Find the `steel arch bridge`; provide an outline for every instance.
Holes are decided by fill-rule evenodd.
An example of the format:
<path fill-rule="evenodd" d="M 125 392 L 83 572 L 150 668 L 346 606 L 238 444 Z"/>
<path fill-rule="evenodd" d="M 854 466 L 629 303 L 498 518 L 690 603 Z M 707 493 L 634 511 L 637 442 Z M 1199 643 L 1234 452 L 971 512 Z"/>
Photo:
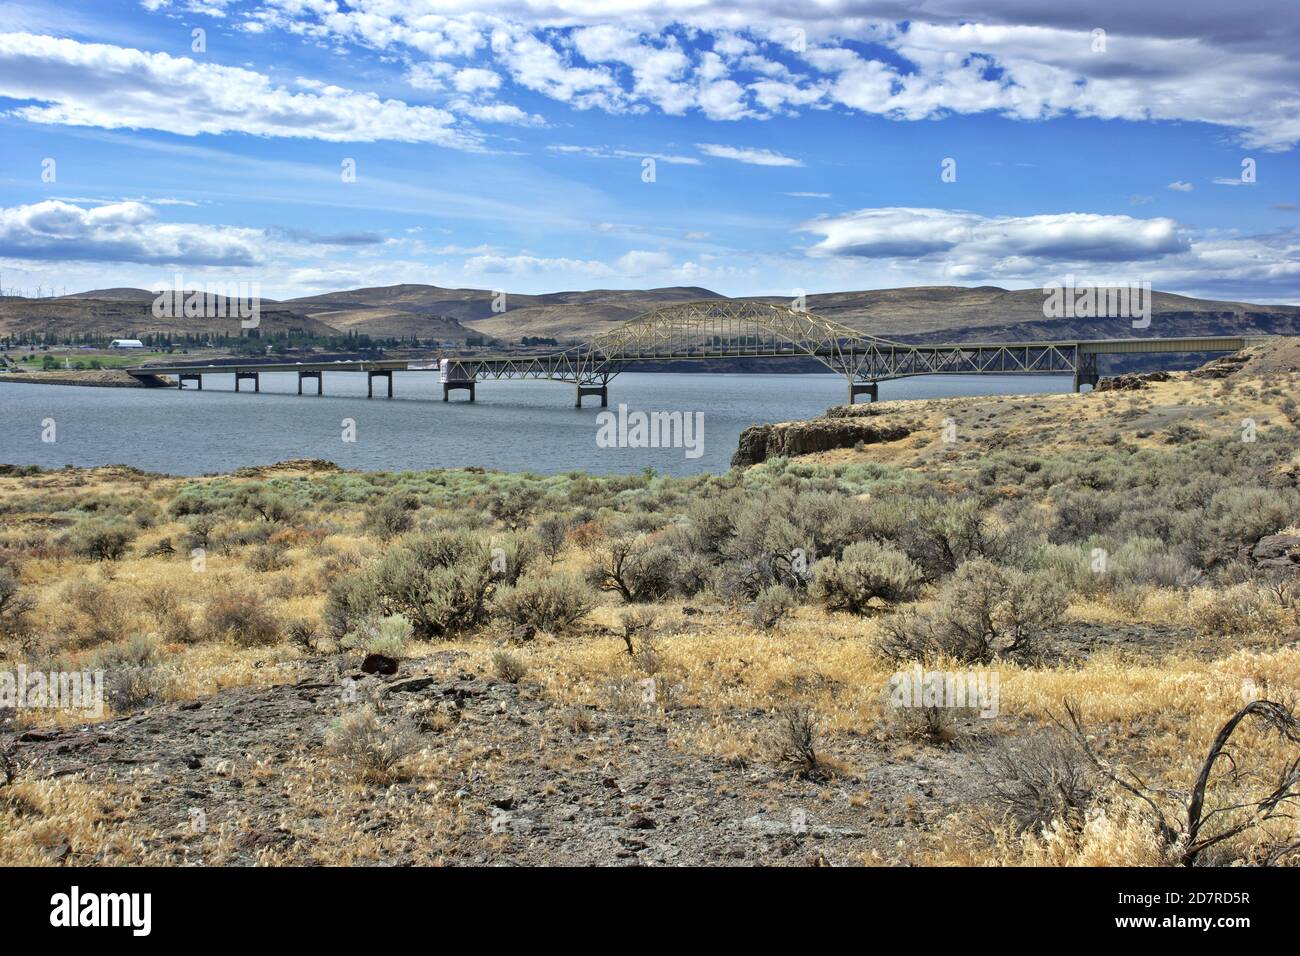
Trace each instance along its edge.
<path fill-rule="evenodd" d="M 609 382 L 622 371 L 640 362 L 811 356 L 846 379 L 850 404 L 860 393 L 877 398 L 879 381 L 922 375 L 981 374 L 1072 374 L 1075 388 L 1098 382 L 1097 355 L 1121 353 L 1233 352 L 1265 337 L 1227 336 L 1175 338 L 935 344 L 920 345 L 897 342 L 868 334 L 809 312 L 766 302 L 704 299 L 655 309 L 574 347 L 542 355 L 495 354 L 447 357 L 435 362 L 381 361 L 211 365 L 151 365 L 127 369 L 132 375 L 158 382 L 158 375 L 175 375 L 182 389 L 186 381 L 196 381 L 201 389 L 203 374 L 234 373 L 237 391 L 241 380 L 252 380 L 260 390 L 260 372 L 298 372 L 300 395 L 304 378 L 316 378 L 318 394 L 322 393 L 324 371 L 366 372 L 371 396 L 375 377 L 386 378 L 391 398 L 393 371 L 440 371 L 444 401 L 452 390 L 468 390 L 472 401 L 476 382 L 497 379 L 540 379 L 575 384 L 579 407 L 584 396 L 598 396 L 607 405 Z"/>
<path fill-rule="evenodd" d="M 579 404 L 585 394 L 596 394 L 606 401 L 608 381 L 633 363 L 746 357 L 769 358 L 809 355 L 847 379 L 850 403 L 859 393 L 877 397 L 877 382 L 919 375 L 978 374 L 1073 374 L 1076 387 L 1097 382 L 1097 354 L 1128 352 L 1208 352 L 1240 350 L 1252 340 L 1242 337 L 1207 337 L 1064 342 L 981 343 L 910 345 L 871 335 L 809 312 L 760 301 L 704 300 L 659 308 L 593 338 L 586 344 L 546 356 L 524 359 L 487 356 L 450 361 L 447 378 L 454 383 L 494 378 L 540 378 L 577 384 Z"/>

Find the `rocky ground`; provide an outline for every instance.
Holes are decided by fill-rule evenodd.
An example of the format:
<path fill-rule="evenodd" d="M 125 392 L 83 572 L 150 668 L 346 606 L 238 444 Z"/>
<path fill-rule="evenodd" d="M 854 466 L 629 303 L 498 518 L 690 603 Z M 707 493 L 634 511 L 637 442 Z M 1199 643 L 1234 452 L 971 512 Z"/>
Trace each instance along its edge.
<path fill-rule="evenodd" d="M 670 742 L 707 718 L 688 709 L 654 715 L 590 712 L 583 721 L 543 699 L 529 683 L 514 684 L 461 671 L 456 651 L 407 663 L 391 678 L 339 671 L 337 659 L 303 661 L 299 679 L 286 685 L 230 689 L 200 700 L 164 705 L 120 719 L 62 730 L 33 730 L 2 738 L 30 778 L 78 774 L 112 798 L 114 808 L 103 824 L 127 836 L 139 861 L 243 864 L 271 861 L 307 864 L 338 862 L 340 834 L 350 834 L 346 862 L 376 864 L 842 864 L 894 860 L 962 794 L 952 783 L 969 777 L 973 755 L 961 750 L 919 749 L 907 759 L 881 759 L 870 736 L 842 737 L 836 741 L 833 772 L 818 780 L 802 779 L 787 766 L 700 756 Z M 362 706 L 373 699 L 389 713 L 431 706 L 446 718 L 421 731 L 427 758 L 384 787 L 367 789 L 322 751 L 326 731 L 347 707 Z M 78 853 L 62 839 L 47 847 L 51 861 L 88 864 L 121 861 Z M 772 725 L 769 713 L 733 713 L 733 719 L 762 733 Z"/>

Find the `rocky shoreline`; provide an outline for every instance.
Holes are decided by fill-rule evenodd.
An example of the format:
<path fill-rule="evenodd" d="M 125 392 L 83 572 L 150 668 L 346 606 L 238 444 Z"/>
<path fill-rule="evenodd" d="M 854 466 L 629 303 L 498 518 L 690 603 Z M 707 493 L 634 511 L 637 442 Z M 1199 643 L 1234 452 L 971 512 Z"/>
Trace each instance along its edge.
<path fill-rule="evenodd" d="M 151 388 L 164 387 L 173 383 L 164 376 L 152 376 L 156 381 L 152 384 L 121 370 L 109 369 L 97 369 L 95 370 L 63 370 L 24 372 L 14 373 L 10 372 L 0 373 L 0 382 L 12 382 L 26 384 L 40 384 L 94 387 L 130 388 Z"/>

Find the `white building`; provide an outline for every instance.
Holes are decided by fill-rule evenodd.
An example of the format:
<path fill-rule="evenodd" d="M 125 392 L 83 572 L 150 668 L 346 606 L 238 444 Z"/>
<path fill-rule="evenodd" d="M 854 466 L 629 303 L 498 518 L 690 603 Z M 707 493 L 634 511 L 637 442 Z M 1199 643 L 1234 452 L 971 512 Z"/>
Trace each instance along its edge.
<path fill-rule="evenodd" d="M 114 339 L 110 344 L 110 348 L 115 349 L 139 349 L 145 347 L 142 341 L 135 339 Z"/>

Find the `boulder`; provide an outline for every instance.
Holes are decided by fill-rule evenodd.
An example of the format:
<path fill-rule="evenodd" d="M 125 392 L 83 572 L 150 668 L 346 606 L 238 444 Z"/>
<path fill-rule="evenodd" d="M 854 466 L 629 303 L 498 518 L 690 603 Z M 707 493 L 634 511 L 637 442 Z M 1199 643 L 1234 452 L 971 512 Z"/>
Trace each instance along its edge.
<path fill-rule="evenodd" d="M 1290 534 L 1275 534 L 1262 537 L 1252 549 L 1250 557 L 1253 563 L 1263 568 L 1267 568 L 1300 571 L 1300 535 Z"/>
<path fill-rule="evenodd" d="M 373 653 L 366 656 L 361 665 L 362 673 L 389 676 L 396 674 L 398 670 L 398 661 L 385 655 Z"/>

